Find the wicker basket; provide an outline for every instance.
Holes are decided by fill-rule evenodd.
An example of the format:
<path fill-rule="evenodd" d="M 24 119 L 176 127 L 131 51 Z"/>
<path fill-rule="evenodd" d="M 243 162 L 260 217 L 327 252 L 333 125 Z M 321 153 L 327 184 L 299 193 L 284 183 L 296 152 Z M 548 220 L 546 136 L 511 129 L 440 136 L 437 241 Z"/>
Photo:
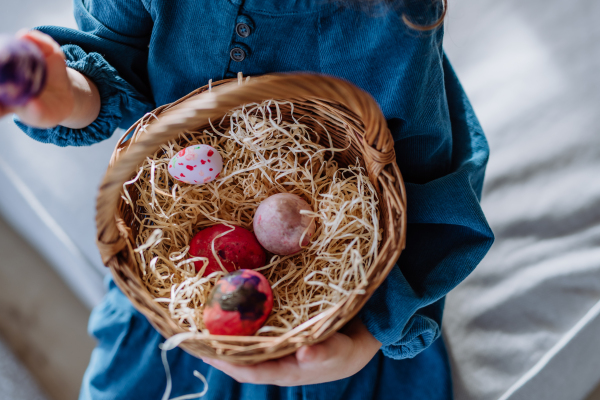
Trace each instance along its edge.
<path fill-rule="evenodd" d="M 140 271 L 133 253 L 137 228 L 131 209 L 121 198 L 123 184 L 134 176 L 137 168 L 149 154 L 153 154 L 162 144 L 175 139 L 183 130 L 202 129 L 211 120 L 219 120 L 230 110 L 244 104 L 261 102 L 268 99 L 285 100 L 294 103 L 294 109 L 311 116 L 327 127 L 336 147 L 347 151 L 336 153 L 336 160 L 342 165 L 348 165 L 359 159 L 376 188 L 380 200 L 381 224 L 384 232 L 378 255 L 367 276 L 368 283 L 363 294 L 354 293 L 336 305 L 285 334 L 279 337 L 198 335 L 181 343 L 180 347 L 196 357 L 211 357 L 241 364 L 254 363 L 289 355 L 302 345 L 315 343 L 326 339 L 353 318 L 392 269 L 405 245 L 406 225 L 406 200 L 404 186 L 400 171 L 395 161 L 394 144 L 385 119 L 377 104 L 370 95 L 345 80 L 313 74 L 279 74 L 255 77 L 241 86 L 234 78 L 203 87 L 174 103 L 160 107 L 152 113 L 159 118 L 143 119 L 133 125 L 117 145 L 98 195 L 97 206 L 97 243 L 104 263 L 110 268 L 116 283 L 137 308 L 164 337 L 169 338 L 185 331 L 169 316 L 168 312 L 155 302 L 143 285 Z M 123 141 L 129 133 L 136 133 L 131 140 Z M 316 122 L 312 129 L 323 129 Z"/>

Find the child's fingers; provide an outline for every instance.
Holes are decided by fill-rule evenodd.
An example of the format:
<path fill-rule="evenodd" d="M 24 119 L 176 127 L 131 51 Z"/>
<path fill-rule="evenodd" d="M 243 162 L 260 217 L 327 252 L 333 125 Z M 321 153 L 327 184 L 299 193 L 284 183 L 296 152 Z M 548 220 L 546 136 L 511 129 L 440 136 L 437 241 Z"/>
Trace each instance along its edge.
<path fill-rule="evenodd" d="M 319 345 L 314 345 L 312 346 L 304 346 L 297 350 L 296 355 L 297 358 L 300 363 L 308 363 L 312 362 L 316 359 L 321 358 L 319 353 L 321 353 Z"/>
<path fill-rule="evenodd" d="M 240 383 L 252 382 L 253 383 L 258 383 L 259 373 L 256 371 L 255 366 L 241 366 L 225 362 L 220 360 L 210 359 L 203 359 L 203 362 L 216 368 L 228 375 Z"/>
<path fill-rule="evenodd" d="M 203 359 L 204 362 L 216 368 L 230 376 L 240 383 L 267 384 L 276 384 L 282 386 L 298 385 L 301 378 L 301 371 L 299 370 L 297 362 L 294 356 L 288 356 L 281 359 L 263 362 L 258 364 L 248 366 L 231 364 L 223 361 L 210 359 Z"/>
<path fill-rule="evenodd" d="M 39 31 L 33 30 L 29 31 L 20 31 L 17 33 L 17 37 L 28 40 L 34 43 L 42 52 L 45 57 L 47 57 L 51 55 L 61 51 L 59 44 L 51 37 Z"/>

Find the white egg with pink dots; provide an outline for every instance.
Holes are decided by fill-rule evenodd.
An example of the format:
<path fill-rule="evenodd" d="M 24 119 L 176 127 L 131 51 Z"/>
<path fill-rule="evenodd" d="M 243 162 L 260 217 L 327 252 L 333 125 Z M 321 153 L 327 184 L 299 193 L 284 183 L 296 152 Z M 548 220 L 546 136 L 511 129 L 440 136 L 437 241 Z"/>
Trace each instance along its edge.
<path fill-rule="evenodd" d="M 223 168 L 223 161 L 221 156 L 217 150 L 208 145 L 201 144 L 188 147 L 178 152 L 171 160 L 168 167 L 169 174 L 178 181 L 190 184 L 204 184 L 212 181 L 218 177 Z"/>

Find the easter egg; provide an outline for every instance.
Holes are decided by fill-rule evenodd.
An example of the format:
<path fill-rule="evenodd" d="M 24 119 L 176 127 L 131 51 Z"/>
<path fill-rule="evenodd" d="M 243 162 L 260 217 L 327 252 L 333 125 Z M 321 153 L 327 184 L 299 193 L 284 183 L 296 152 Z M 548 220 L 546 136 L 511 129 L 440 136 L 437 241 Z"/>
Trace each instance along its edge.
<path fill-rule="evenodd" d="M 185 148 L 177 153 L 171 160 L 168 166 L 168 170 L 171 176 L 178 181 L 190 184 L 204 184 L 212 181 L 218 177 L 223 168 L 223 161 L 221 156 L 218 151 L 209 145 L 200 144 Z"/>
<path fill-rule="evenodd" d="M 208 258 L 209 262 L 203 275 L 206 276 L 215 271 L 222 271 L 212 251 L 212 243 L 214 239 L 214 249 L 219 259 L 226 270 L 230 272 L 240 269 L 255 269 L 266 265 L 266 254 L 254 235 L 250 231 L 238 226 L 234 226 L 234 230 L 223 224 L 218 224 L 199 231 L 191 240 L 189 254 L 193 256 L 199 256 Z M 195 261 L 195 270 L 199 272 L 204 264 L 204 261 Z M 216 238 L 219 234 L 229 232 L 223 236 Z"/>
<path fill-rule="evenodd" d="M 253 227 L 255 235 L 262 246 L 267 250 L 275 254 L 282 255 L 290 255 L 301 251 L 302 247 L 307 245 L 315 231 L 315 223 L 312 217 L 300 213 L 301 210 L 312 210 L 306 201 L 297 195 L 285 193 L 280 193 L 269 197 L 261 203 L 255 213 L 253 221 Z"/>
<path fill-rule="evenodd" d="M 19 39 L 5 35 L 0 35 L 0 104 L 10 107 L 15 106 L 21 106 L 27 103 L 31 99 L 39 95 L 42 91 L 45 85 L 47 74 L 46 62 L 44 56 L 39 48 L 35 44 L 28 40 L 24 39 Z"/>
<path fill-rule="evenodd" d="M 234 272 L 220 279 L 211 293 L 204 309 L 203 316 L 204 324 L 211 334 L 218 335 L 238 335 L 242 336 L 253 335 L 266 321 L 273 307 L 273 296 L 270 284 L 263 275 L 255 271 L 242 269 Z"/>

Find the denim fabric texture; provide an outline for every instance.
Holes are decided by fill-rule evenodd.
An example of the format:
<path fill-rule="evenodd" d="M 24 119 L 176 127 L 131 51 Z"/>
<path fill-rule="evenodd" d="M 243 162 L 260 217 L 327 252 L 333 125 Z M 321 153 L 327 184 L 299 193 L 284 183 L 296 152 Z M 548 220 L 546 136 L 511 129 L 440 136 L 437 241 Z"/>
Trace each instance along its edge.
<path fill-rule="evenodd" d="M 248 76 L 276 72 L 310 71 L 344 78 L 370 93 L 379 103 L 394 138 L 398 164 L 406 182 L 408 206 L 407 246 L 390 275 L 359 314 L 368 329 L 383 345 L 381 352 L 355 377 L 314 387 L 280 388 L 236 383 L 224 375 L 177 349 L 169 356 L 182 394 L 202 390 L 202 384 L 190 374 L 194 367 L 207 376 L 211 387 L 207 398 L 232 399 L 451 399 L 449 368 L 440 336 L 444 297 L 474 269 L 492 245 L 493 237 L 479 204 L 489 148 L 475 114 L 442 48 L 443 28 L 421 33 L 407 27 L 401 19 L 403 13 L 423 24 L 438 19 L 441 4 L 410 0 L 379 2 L 305 0 L 74 0 L 79 31 L 49 26 L 36 28 L 50 35 L 63 46 L 69 66 L 89 76 L 99 87 L 103 105 L 98 120 L 80 131 L 59 127 L 45 131 L 18 125 L 34 139 L 59 145 L 89 145 L 110 136 L 117 127 L 126 128 L 153 107 L 174 101 L 208 82 L 236 76 L 239 71 Z M 113 286 L 104 303 L 95 310 L 90 323 L 91 333 L 100 340 L 83 383 L 81 399 L 160 398 L 165 381 L 157 345 L 162 339 Z M 251 33 L 244 38 L 235 32 L 238 22 L 249 26 Z M 244 51 L 244 61 L 233 61 L 230 50 Z"/>

